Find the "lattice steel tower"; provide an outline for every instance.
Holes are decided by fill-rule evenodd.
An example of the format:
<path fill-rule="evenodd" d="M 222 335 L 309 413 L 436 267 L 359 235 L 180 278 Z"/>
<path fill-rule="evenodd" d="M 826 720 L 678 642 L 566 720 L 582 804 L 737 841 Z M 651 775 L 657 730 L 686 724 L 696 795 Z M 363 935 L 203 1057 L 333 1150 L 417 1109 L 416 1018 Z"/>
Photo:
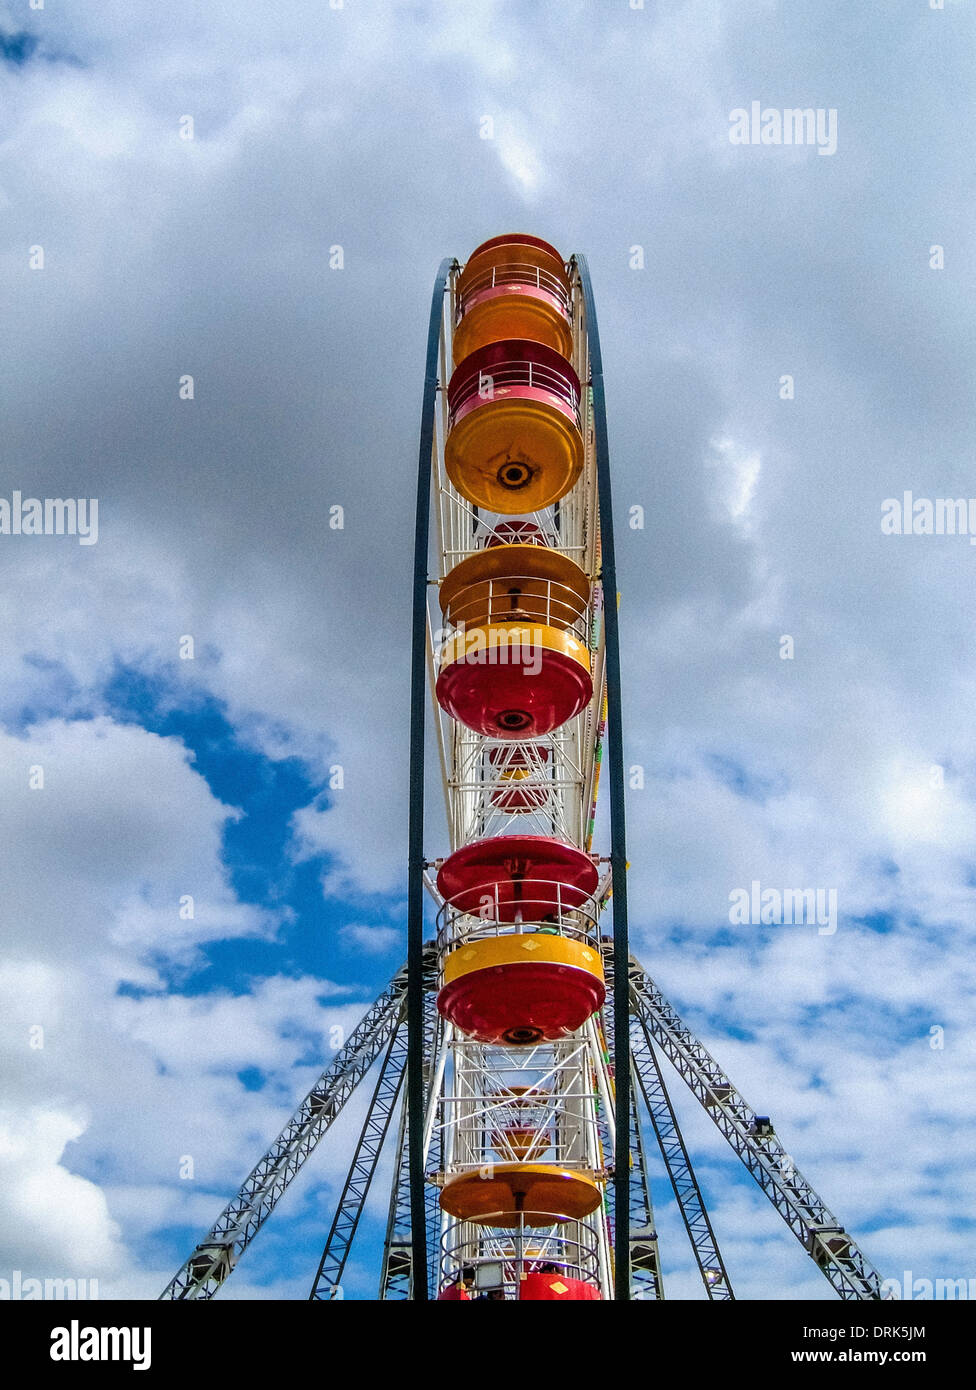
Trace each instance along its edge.
<path fill-rule="evenodd" d="M 407 964 L 371 1008 L 280 1135 L 161 1296 L 168 1299 L 212 1298 L 355 1088 L 369 1076 L 372 1096 L 309 1297 L 334 1299 L 384 1145 L 395 1134 L 396 1157 L 378 1293 L 380 1299 L 598 1300 L 665 1297 L 650 1189 L 647 1137 L 649 1119 L 709 1298 L 732 1299 L 733 1291 L 670 1099 L 658 1054 L 665 1054 L 842 1299 L 878 1299 L 882 1280 L 791 1162 L 767 1117 L 756 1115 L 629 953 L 617 600 L 603 375 L 593 295 L 586 263 L 528 235 L 505 235 L 479 246 L 464 265 L 445 259 L 433 287 L 422 414 L 414 576 Z M 443 785 L 447 832 L 437 835 L 441 857 L 428 856 L 424 814 L 425 754 L 432 743 Z M 608 853 L 594 846 L 597 792 L 605 750 L 610 807 Z M 425 925 L 425 893 L 435 905 Z"/>

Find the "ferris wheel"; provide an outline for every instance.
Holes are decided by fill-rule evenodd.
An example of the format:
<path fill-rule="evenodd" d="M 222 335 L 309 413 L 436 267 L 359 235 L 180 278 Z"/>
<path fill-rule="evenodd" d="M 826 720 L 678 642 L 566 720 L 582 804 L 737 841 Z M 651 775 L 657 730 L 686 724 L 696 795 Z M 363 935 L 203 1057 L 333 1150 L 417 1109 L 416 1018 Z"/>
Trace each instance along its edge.
<path fill-rule="evenodd" d="M 430 313 L 420 438 L 413 589 L 407 959 L 163 1293 L 163 1299 L 209 1299 L 217 1292 L 354 1091 L 371 1076 L 372 1092 L 309 1297 L 334 1302 L 382 1153 L 395 1134 L 394 1166 L 378 1290 L 380 1300 L 604 1301 L 666 1297 L 651 1192 L 652 1131 L 709 1300 L 733 1299 L 733 1289 L 666 1083 L 665 1057 L 838 1294 L 844 1299 L 879 1299 L 881 1277 L 792 1162 L 769 1118 L 754 1111 L 629 952 L 620 663 L 608 434 L 596 312 L 587 264 L 532 236 L 511 233 L 482 243 L 463 264 L 445 259 L 436 277 Z M 428 824 L 426 785 L 440 780 L 444 815 Z M 609 817 L 595 815 L 603 764 Z"/>
<path fill-rule="evenodd" d="M 509 234 L 479 245 L 463 267 L 442 267 L 445 288 L 430 336 L 438 356 L 431 438 L 432 554 L 425 553 L 418 526 L 417 578 L 424 584 L 424 645 L 450 852 L 422 867 L 436 910 L 437 1011 L 443 1020 L 433 1086 L 425 1086 L 418 1026 L 413 1091 L 426 1094 L 422 1182 L 435 1157 L 441 1214 L 434 1262 L 440 1299 L 612 1299 L 615 1282 L 614 1240 L 607 1192 L 616 1171 L 618 1089 L 604 1025 L 606 990 L 601 908 L 617 886 L 616 919 L 625 929 L 624 884 L 614 884 L 613 857 L 593 850 L 595 808 L 607 714 L 607 551 L 603 539 L 586 268 L 535 237 Z M 416 900 L 411 925 L 415 960 L 424 947 Z M 629 1041 L 623 1028 L 624 1079 L 629 1082 Z M 421 1193 L 415 1163 L 413 1184 L 418 1213 Z"/>

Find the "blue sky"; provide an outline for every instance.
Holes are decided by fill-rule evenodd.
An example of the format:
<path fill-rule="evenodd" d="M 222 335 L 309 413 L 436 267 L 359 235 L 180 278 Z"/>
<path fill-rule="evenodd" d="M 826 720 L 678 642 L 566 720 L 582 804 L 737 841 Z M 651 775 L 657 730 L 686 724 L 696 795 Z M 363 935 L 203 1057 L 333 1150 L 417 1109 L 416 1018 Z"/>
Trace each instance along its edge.
<path fill-rule="evenodd" d="M 884 1274 L 956 1278 L 972 1275 L 976 738 L 973 732 L 972 549 L 965 537 L 881 534 L 886 497 L 968 497 L 973 490 L 973 127 L 960 115 L 972 86 L 972 6 L 895 0 L 883 9 L 761 0 L 571 0 L 558 6 L 361 0 L 281 9 L 272 33 L 256 8 L 106 2 L 94 8 L 0 6 L 2 277 L 8 356 L 3 381 L 4 495 L 99 497 L 99 540 L 0 535 L 0 810 L 3 899 L 0 1273 L 98 1277 L 104 1294 L 154 1298 L 331 1057 L 333 1027 L 349 1028 L 402 960 L 413 478 L 429 292 L 440 259 L 517 228 L 588 256 L 598 297 L 615 476 L 628 765 L 645 771 L 628 807 L 634 950 Z M 704 1115 L 681 1105 L 727 1262 L 741 1297 L 832 1297 Z M 357 1100 L 249 1252 L 224 1297 L 304 1297 L 363 1108 Z M 729 894 L 754 882 L 837 890 L 838 929 L 731 924 Z M 731 145 L 729 113 L 751 104 L 837 110 L 837 150 Z M 661 1173 L 655 1189 L 669 1292 L 701 1294 Z M 369 1297 L 387 1196 L 380 1183 L 347 1291 Z M 432 857 L 445 847 L 435 804 L 428 833 Z"/>

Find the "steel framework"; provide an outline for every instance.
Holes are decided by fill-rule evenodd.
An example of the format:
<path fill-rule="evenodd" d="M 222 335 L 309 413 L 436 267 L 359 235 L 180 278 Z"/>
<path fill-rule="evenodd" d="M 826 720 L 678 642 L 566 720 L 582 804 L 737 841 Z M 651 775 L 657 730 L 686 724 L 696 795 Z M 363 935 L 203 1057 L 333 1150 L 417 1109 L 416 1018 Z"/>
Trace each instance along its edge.
<path fill-rule="evenodd" d="M 407 991 L 407 972 L 403 968 L 368 1011 L 329 1067 L 325 1070 L 262 1159 L 163 1292 L 162 1299 L 209 1299 L 214 1295 L 330 1126 L 382 1051 L 390 1043 L 403 1018 Z"/>
<path fill-rule="evenodd" d="M 657 1043 L 799 1241 L 843 1300 L 881 1299 L 881 1277 L 799 1171 L 775 1135 L 770 1119 L 753 1111 L 712 1056 L 684 1024 L 635 959 L 630 961 L 630 1004 L 636 1022 L 643 1031 L 649 1048 L 652 1040 Z"/>
<path fill-rule="evenodd" d="M 731 1285 L 654 1051 L 656 1043 L 721 1132 L 804 1249 L 843 1300 L 880 1300 L 882 1279 L 798 1169 L 773 1132 L 769 1119 L 756 1113 L 635 960 L 631 959 L 629 997 L 634 1081 L 626 1162 L 631 1222 L 632 1298 L 661 1300 L 664 1294 L 638 1094 L 644 1098 L 664 1167 L 671 1181 L 709 1298 L 733 1298 Z M 396 1092 L 402 1092 L 406 972 L 404 968 L 373 1005 L 328 1070 L 317 1081 L 281 1134 L 162 1294 L 163 1299 L 212 1298 L 352 1092 L 385 1050 L 385 1056 L 325 1247 L 311 1297 L 332 1301 L 391 1125 Z M 396 1165 L 378 1297 L 393 1300 L 415 1297 L 407 1166 L 407 1107 L 401 1104 L 396 1136 Z M 427 1037 L 425 1073 L 426 1117 L 436 1096 L 439 1022 L 433 1004 L 432 951 L 425 952 Z M 429 1237 L 438 1230 L 437 1188 L 425 1178 L 424 1225 Z M 428 1294 L 435 1285 L 436 1259 L 430 1257 L 423 1285 Z M 427 1158 L 437 1166 L 441 1159 L 427 1147 Z"/>

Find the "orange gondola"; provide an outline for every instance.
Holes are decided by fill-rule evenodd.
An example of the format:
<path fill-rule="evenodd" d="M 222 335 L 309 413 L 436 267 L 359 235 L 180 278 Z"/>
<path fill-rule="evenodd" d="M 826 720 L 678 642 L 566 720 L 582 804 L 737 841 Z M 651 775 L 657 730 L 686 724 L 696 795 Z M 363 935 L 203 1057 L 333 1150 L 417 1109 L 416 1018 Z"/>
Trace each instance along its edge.
<path fill-rule="evenodd" d="M 557 250 L 533 237 L 513 235 L 493 239 L 475 250 L 457 280 L 453 361 L 460 362 L 478 348 L 503 338 L 524 338 L 544 343 L 568 358 L 572 352 L 572 292 L 569 277 Z"/>
<path fill-rule="evenodd" d="M 569 1169 L 556 1164 L 496 1164 L 488 1174 L 477 1168 L 451 1179 L 441 1191 L 440 1206 L 457 1219 L 500 1228 L 551 1226 L 554 1221 L 584 1218 L 596 1209 L 602 1201 L 601 1191 L 591 1172 Z"/>
<path fill-rule="evenodd" d="M 492 512 L 508 515 L 536 512 L 557 501 L 575 484 L 582 470 L 584 452 L 581 430 L 579 378 L 569 362 L 552 347 L 525 339 L 506 339 L 490 343 L 467 356 L 454 371 L 448 386 L 449 419 L 444 462 L 451 482 L 467 500 Z"/>

